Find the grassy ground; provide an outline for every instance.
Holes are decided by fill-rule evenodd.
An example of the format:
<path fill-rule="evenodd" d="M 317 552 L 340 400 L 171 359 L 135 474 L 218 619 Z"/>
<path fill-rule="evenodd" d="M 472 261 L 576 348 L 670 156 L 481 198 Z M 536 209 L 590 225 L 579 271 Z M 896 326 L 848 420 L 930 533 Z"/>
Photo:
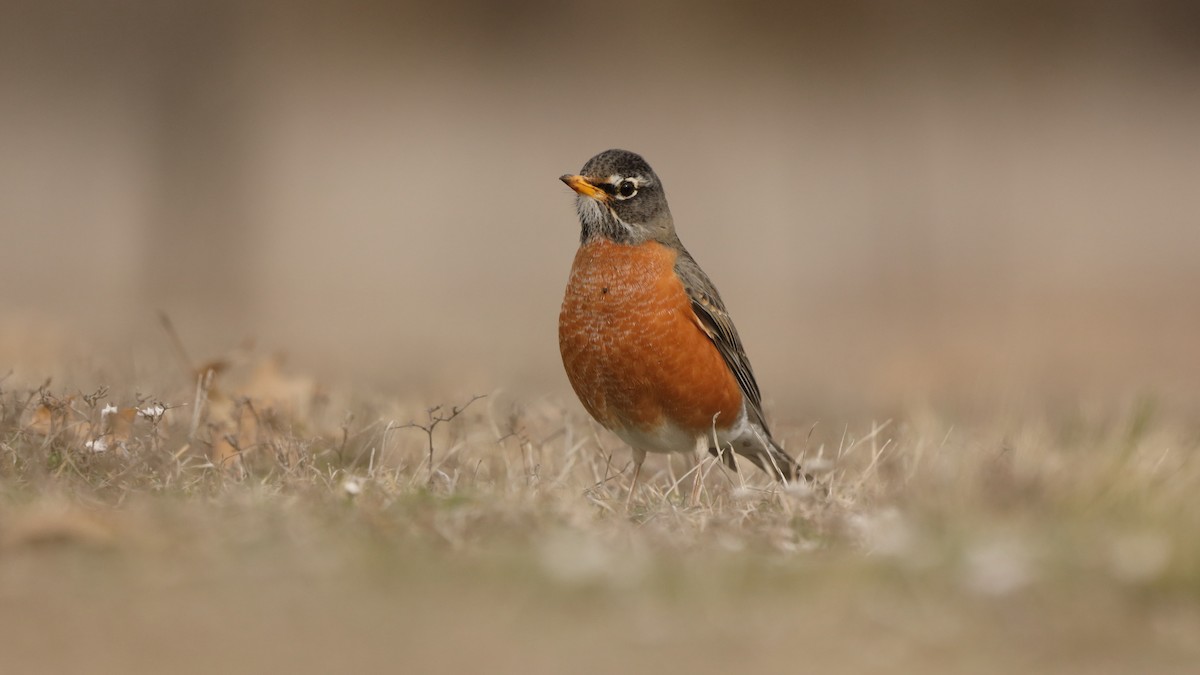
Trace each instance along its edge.
<path fill-rule="evenodd" d="M 750 467 L 736 475 L 709 461 L 698 505 L 692 506 L 687 462 L 648 462 L 645 482 L 626 511 L 629 451 L 584 418 L 575 402 L 517 401 L 500 393 L 431 405 L 326 391 L 267 362 L 148 392 L 0 383 L 0 659 L 4 672 L 348 672 L 364 668 L 405 672 L 730 672 L 997 672 L 1194 672 L 1200 651 L 1200 428 L 1194 417 L 1149 399 L 1053 413 L 1017 413 L 980 420 L 915 408 L 889 420 L 780 430 L 780 435 L 817 475 L 815 485 L 780 489 Z"/>

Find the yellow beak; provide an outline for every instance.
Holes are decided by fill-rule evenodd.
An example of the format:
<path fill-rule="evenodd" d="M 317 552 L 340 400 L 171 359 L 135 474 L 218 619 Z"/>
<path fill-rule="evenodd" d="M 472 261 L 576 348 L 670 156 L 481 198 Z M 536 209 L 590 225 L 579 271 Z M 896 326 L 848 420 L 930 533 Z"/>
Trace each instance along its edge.
<path fill-rule="evenodd" d="M 607 202 L 610 196 L 602 189 L 594 185 L 581 175 L 572 175 L 568 174 L 560 177 L 563 182 L 579 194 L 586 196 L 601 202 Z"/>

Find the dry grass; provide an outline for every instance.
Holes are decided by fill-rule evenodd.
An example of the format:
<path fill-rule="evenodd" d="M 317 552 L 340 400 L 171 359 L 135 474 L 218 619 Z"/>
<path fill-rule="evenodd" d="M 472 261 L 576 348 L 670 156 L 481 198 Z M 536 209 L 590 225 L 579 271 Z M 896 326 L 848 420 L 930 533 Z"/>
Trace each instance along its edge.
<path fill-rule="evenodd" d="M 499 392 L 465 406 L 469 395 L 430 413 L 426 404 L 326 391 L 267 362 L 224 370 L 202 385 L 165 384 L 153 392 L 0 385 L 0 630 L 6 635 L 5 672 L 154 672 L 390 670 L 536 672 L 795 670 L 974 672 L 1188 672 L 1200 656 L 1200 426 L 1148 399 L 1091 410 L 975 421 L 919 410 L 873 424 L 784 429 L 782 436 L 819 476 L 813 486 L 780 489 L 750 468 L 737 475 L 709 460 L 699 506 L 689 506 L 690 466 L 654 463 L 630 513 L 623 509 L 629 451 L 582 417 L 574 402 L 516 401 Z M 457 404 L 461 413 L 427 433 L 405 424 L 451 417 Z"/>

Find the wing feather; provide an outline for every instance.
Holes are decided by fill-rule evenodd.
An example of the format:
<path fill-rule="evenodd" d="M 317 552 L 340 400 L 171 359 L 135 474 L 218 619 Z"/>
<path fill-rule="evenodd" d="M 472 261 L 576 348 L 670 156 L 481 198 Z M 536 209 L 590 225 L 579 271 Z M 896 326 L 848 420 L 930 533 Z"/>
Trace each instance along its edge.
<path fill-rule="evenodd" d="M 761 393 L 751 365 L 735 326 L 717 290 L 712 282 L 686 250 L 681 250 L 676 260 L 675 269 L 688 294 L 697 323 L 713 342 L 723 359 L 734 375 L 745 398 L 749 420 L 759 425 L 769 437 L 770 432 L 763 415 Z"/>
<path fill-rule="evenodd" d="M 744 396 L 749 421 L 758 427 L 766 443 L 761 447 L 736 447 L 734 451 L 745 456 L 762 470 L 783 481 L 799 480 L 812 481 L 812 475 L 803 473 L 800 465 L 774 441 L 762 411 L 761 392 L 737 331 L 713 283 L 681 244 L 677 244 L 678 256 L 674 267 L 689 297 L 695 321 L 711 340 L 735 377 Z M 724 458 L 727 465 L 737 470 L 731 455 L 719 453 L 717 448 L 710 448 L 710 453 Z"/>

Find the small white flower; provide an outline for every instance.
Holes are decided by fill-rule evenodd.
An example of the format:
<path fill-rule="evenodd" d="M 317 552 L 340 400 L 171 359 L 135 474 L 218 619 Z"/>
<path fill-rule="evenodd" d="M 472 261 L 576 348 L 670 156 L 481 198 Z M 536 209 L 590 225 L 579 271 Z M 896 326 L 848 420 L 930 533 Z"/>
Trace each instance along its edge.
<path fill-rule="evenodd" d="M 345 494 L 352 497 L 359 495 L 363 489 L 363 484 L 360 478 L 354 477 L 348 477 L 342 482 L 341 487 Z"/>
<path fill-rule="evenodd" d="M 160 404 L 157 404 L 139 409 L 138 414 L 143 417 L 152 418 L 157 418 L 162 416 L 166 411 L 166 407 Z"/>

